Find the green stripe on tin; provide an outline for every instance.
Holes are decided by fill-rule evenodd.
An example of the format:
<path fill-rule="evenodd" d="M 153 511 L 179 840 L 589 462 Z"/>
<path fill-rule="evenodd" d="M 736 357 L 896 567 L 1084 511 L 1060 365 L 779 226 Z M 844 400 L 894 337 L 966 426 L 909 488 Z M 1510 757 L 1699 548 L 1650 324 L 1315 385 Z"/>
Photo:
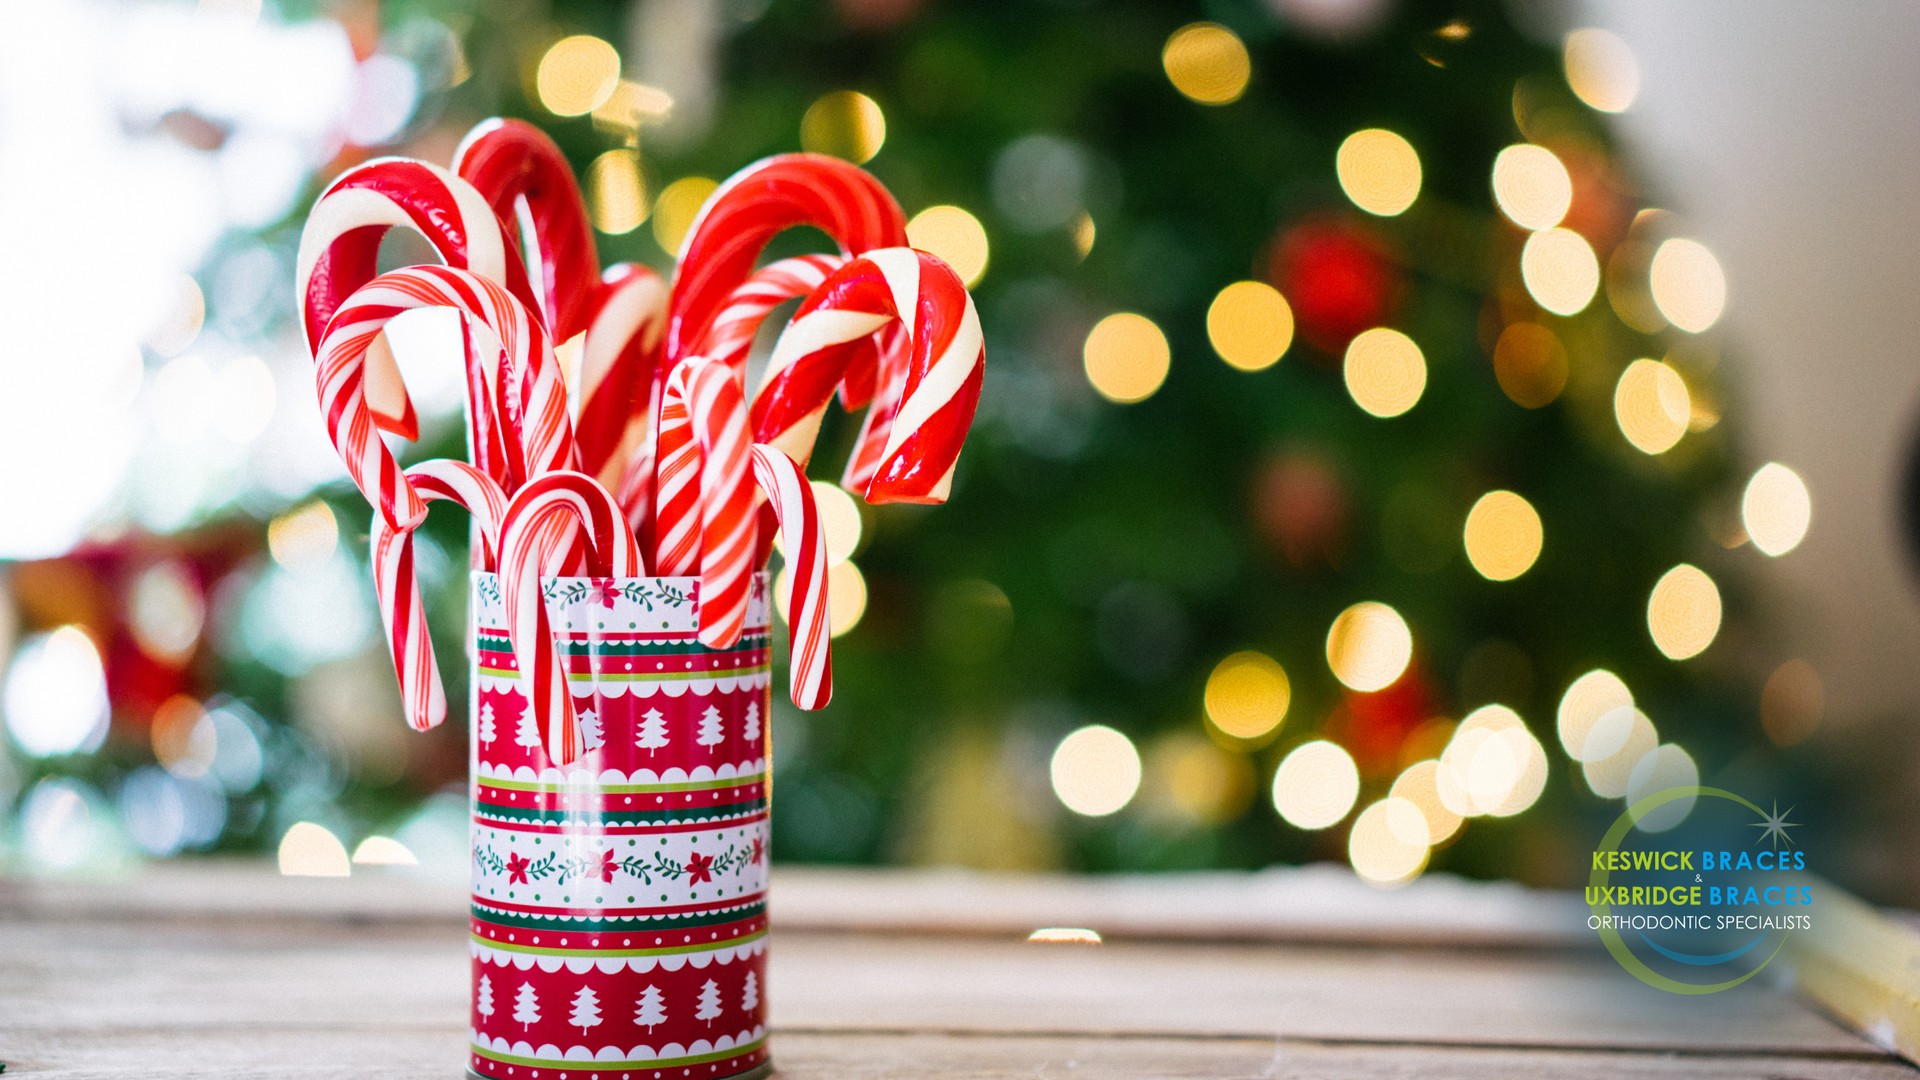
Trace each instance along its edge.
<path fill-rule="evenodd" d="M 500 1063 L 540 1068 L 608 1071 L 615 1069 L 641 1070 L 646 1069 L 661 1070 L 711 1062 L 744 1055 L 759 1049 L 766 1042 L 764 1037 L 729 1049 L 700 1055 L 669 1059 L 640 1059 L 628 1061 L 596 1061 L 529 1058 L 503 1053 L 469 1042 L 476 1055 Z"/>
<path fill-rule="evenodd" d="M 493 949 L 518 954 L 579 959 L 643 957 L 673 954 L 680 955 L 714 952 L 753 942 L 767 936 L 764 929 L 728 940 L 678 944 L 652 948 L 580 948 L 548 947 L 515 943 L 504 943 L 475 934 L 469 934 L 472 941 Z"/>
<path fill-rule="evenodd" d="M 529 791 L 552 794 L 662 794 L 711 790 L 762 783 L 765 776 L 764 772 L 731 778 L 652 784 L 606 784 L 591 782 L 582 784 L 552 783 L 480 776 L 476 782 L 480 785 L 512 790 Z"/>
<path fill-rule="evenodd" d="M 610 919 L 546 918 L 518 913 L 494 911 L 479 904 L 470 904 L 470 916 L 497 925 L 546 931 L 598 933 L 646 933 L 717 925 L 761 917 L 767 909 L 763 901 L 717 912 L 708 912 L 689 915 L 637 916 Z"/>
<path fill-rule="evenodd" d="M 661 682 L 700 679 L 738 678 L 768 671 L 767 664 L 757 664 L 752 666 L 715 669 L 643 672 L 602 672 L 597 674 L 590 672 L 569 672 L 570 682 Z M 478 669 L 482 675 L 504 679 L 517 679 L 520 673 L 514 669 L 500 669 L 483 666 Z"/>

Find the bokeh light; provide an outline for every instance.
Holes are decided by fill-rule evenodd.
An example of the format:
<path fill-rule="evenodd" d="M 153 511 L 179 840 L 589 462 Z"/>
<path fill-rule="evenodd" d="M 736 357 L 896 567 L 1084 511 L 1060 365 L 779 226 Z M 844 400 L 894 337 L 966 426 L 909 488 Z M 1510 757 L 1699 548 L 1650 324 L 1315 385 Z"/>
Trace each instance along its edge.
<path fill-rule="evenodd" d="M 648 215 L 650 208 L 637 152 L 617 147 L 600 155 L 588 166 L 584 187 L 587 206 L 595 228 L 608 235 L 623 235 L 636 229 Z"/>
<path fill-rule="evenodd" d="M 1437 784 L 1438 760 L 1426 759 L 1407 767 L 1396 779 L 1390 789 L 1390 796 L 1407 800 L 1419 810 L 1427 826 L 1427 843 L 1434 846 L 1443 843 L 1457 832 L 1464 820 L 1463 816 L 1448 808 L 1440 798 Z"/>
<path fill-rule="evenodd" d="M 845 560 L 829 568 L 828 577 L 829 628 L 831 637 L 839 637 L 851 631 L 860 621 L 866 608 L 868 592 L 863 576 L 851 560 Z"/>
<path fill-rule="evenodd" d="M 1242 371 L 1260 371 L 1277 362 L 1290 346 L 1294 331 L 1294 316 L 1284 296 L 1270 285 L 1255 281 L 1240 281 L 1227 286 L 1218 293 L 1208 309 L 1207 328 L 1211 345 L 1226 363 Z"/>
<path fill-rule="evenodd" d="M 863 164 L 876 155 L 883 145 L 886 135 L 885 117 L 878 104 L 864 94 L 845 90 L 828 93 L 816 100 L 805 113 L 801 125 L 801 144 L 804 150 L 835 156 L 856 164 Z"/>
<path fill-rule="evenodd" d="M 947 263 L 968 288 L 975 286 L 983 277 L 989 265 L 990 247 L 986 231 L 976 216 L 957 206 L 941 205 L 927 208 L 914 216 L 906 225 L 910 246 L 934 255 Z"/>
<path fill-rule="evenodd" d="M 1170 365 L 1170 350 L 1165 336 L 1153 321 L 1141 315 L 1123 312 L 1110 315 L 1097 322 L 1086 338 L 1083 350 L 1084 367 L 1088 380 L 1095 390 L 1110 401 L 1125 404 L 1144 400 L 1158 390 L 1167 376 Z"/>
<path fill-rule="evenodd" d="M 1770 741 L 1781 747 L 1792 746 L 1806 739 L 1817 729 L 1824 715 L 1824 687 L 1816 670 L 1804 659 L 1792 659 L 1781 665 L 1767 679 L 1760 699 L 1760 714 L 1763 728 Z"/>
<path fill-rule="evenodd" d="M 1650 719 L 1638 709 L 1629 706 L 1609 711 L 1593 725 L 1586 742 L 1586 755 L 1582 767 L 1583 775 L 1593 793 L 1605 798 L 1618 798 L 1626 795 L 1634 766 L 1658 745 L 1658 734 Z"/>
<path fill-rule="evenodd" d="M 602 39 L 589 35 L 574 35 L 562 39 L 550 47 L 542 57 L 536 72 L 536 89 L 542 105 L 556 116 L 570 117 L 584 115 L 599 107 L 611 97 L 619 82 L 621 60 L 614 47 Z"/>
<path fill-rule="evenodd" d="M 1386 886 L 1405 884 L 1424 868 L 1428 852 L 1426 820 L 1415 804 L 1403 798 L 1389 797 L 1367 807 L 1355 820 L 1348 838 L 1349 859 L 1356 873 L 1371 884 Z"/>
<path fill-rule="evenodd" d="M 1195 732 L 1184 729 L 1157 740 L 1146 754 L 1143 793 L 1152 793 L 1154 811 L 1178 824 L 1219 825 L 1234 820 L 1247 810 L 1257 786 L 1253 767 L 1247 755 L 1229 750 Z"/>
<path fill-rule="evenodd" d="M 868 597 L 868 590 L 862 574 L 849 558 L 830 565 L 828 573 L 829 636 L 840 637 L 855 628 L 864 614 Z M 783 567 L 774 581 L 775 609 L 782 621 L 790 622 L 792 579 L 791 567 Z"/>
<path fill-rule="evenodd" d="M 1059 927 L 1042 927 L 1031 932 L 1027 938 L 1029 942 L 1041 943 L 1082 944 L 1096 945 L 1102 943 L 1102 939 L 1098 932 L 1087 928 Z"/>
<path fill-rule="evenodd" d="M 1357 207 L 1379 216 L 1395 216 L 1405 211 L 1418 197 L 1422 182 L 1422 168 L 1418 154 L 1407 140 L 1395 133 L 1384 129 L 1365 129 L 1349 135 L 1340 146 L 1336 158 L 1336 173 L 1342 189 Z"/>
<path fill-rule="evenodd" d="M 102 660 L 91 638 L 79 627 L 69 625 L 27 640 L 16 653 L 7 671 L 0 707 L 4 709 L 6 725 L 18 746 L 32 757 L 46 757 L 96 749 L 105 737 L 109 720 L 109 704 Z"/>
<path fill-rule="evenodd" d="M 1748 535 L 1758 549 L 1768 556 L 1779 556 L 1792 550 L 1802 541 L 1810 525 L 1811 509 L 1809 492 L 1803 480 L 1791 469 L 1776 462 L 1770 462 L 1755 472 L 1744 491 L 1741 507 L 1742 520 Z"/>
<path fill-rule="evenodd" d="M 1637 96 L 1640 84 L 1640 74 L 1637 62 L 1629 46 L 1615 34 L 1596 28 L 1584 28 L 1569 33 L 1564 43 L 1564 68 L 1570 88 L 1586 104 L 1599 111 L 1617 113 L 1629 108 Z"/>
<path fill-rule="evenodd" d="M 278 395 L 275 377 L 268 365 L 258 357 L 249 355 L 228 362 L 215 373 L 213 427 L 220 435 L 236 445 L 248 444 L 265 432 L 274 418 Z"/>
<path fill-rule="evenodd" d="M 1171 35 L 1163 48 L 1162 63 L 1167 76 L 1177 90 L 1190 99 L 1203 104 L 1220 105 L 1238 100 L 1244 92 L 1250 77 L 1251 66 L 1248 51 L 1238 36 L 1224 26 L 1206 22 L 1186 25 Z"/>
<path fill-rule="evenodd" d="M 1571 208 L 1573 196 L 1571 177 L 1564 165 L 1550 149 L 1532 144 L 1516 144 L 1503 149 L 1496 158 L 1492 175 L 1493 192 L 1497 206 L 1514 223 L 1530 231 L 1550 229 L 1560 224 Z"/>
<path fill-rule="evenodd" d="M 1569 229 L 1556 227 L 1532 233 L 1523 247 L 1521 262 L 1522 278 L 1529 295 L 1545 310 L 1563 316 L 1571 316 L 1583 310 L 1593 298 L 1600 282 L 1600 267 L 1592 248 L 1580 234 Z"/>
<path fill-rule="evenodd" d="M 1653 299 L 1660 312 L 1677 328 L 1694 333 L 1704 332 L 1719 320 L 1726 302 L 1726 280 L 1718 261 L 1706 247 L 1691 239 L 1675 238 L 1663 242 L 1655 253 L 1650 266 L 1650 286 Z"/>
<path fill-rule="evenodd" d="M 398 840 L 386 836 L 370 835 L 357 845 L 350 861 L 357 865 L 419 865 L 419 860 L 414 853 Z"/>
<path fill-rule="evenodd" d="M 1671 449 L 1686 432 L 1692 411 L 1691 397 L 1685 382 L 1677 372 L 1663 362 L 1640 358 L 1628 365 L 1617 383 L 1614 399 L 1616 419 L 1623 434 L 1631 444 L 1644 453 L 1656 455 Z"/>
<path fill-rule="evenodd" d="M 1475 570 L 1490 580 L 1504 581 L 1516 578 L 1531 568 L 1542 550 L 1543 528 L 1538 513 L 1524 497 L 1510 491 L 1496 490 L 1483 495 L 1469 512 L 1463 532 L 1466 553 Z"/>
<path fill-rule="evenodd" d="M 1103 725 L 1089 725 L 1072 732 L 1059 743 L 1051 759 L 1050 773 L 1053 790 L 1063 805 L 1075 813 L 1087 816 L 1105 816 L 1120 810 L 1133 798 L 1140 784 L 1142 772 L 1141 760 L 1131 741 L 1122 733 Z"/>
<path fill-rule="evenodd" d="M 136 642 L 147 655 L 175 666 L 183 665 L 195 646 L 205 625 L 206 605 L 187 565 L 169 558 L 144 569 L 136 580 L 130 596 L 128 620 Z"/>
<path fill-rule="evenodd" d="M 1496 343 L 1494 361 L 1496 377 L 1503 391 L 1510 399 L 1526 408 L 1541 408 L 1555 400 L 1566 386 L 1569 370 L 1568 356 L 1564 346 L 1550 329 L 1533 322 L 1516 322 L 1505 328 Z"/>
<path fill-rule="evenodd" d="M 1237 739 L 1252 740 L 1277 732 L 1291 703 L 1291 687 L 1287 674 L 1277 661 L 1257 651 L 1242 651 L 1229 656 L 1216 665 L 1209 677 L 1204 692 L 1204 704 L 1208 718 L 1220 731 Z"/>
<path fill-rule="evenodd" d="M 1690 788 L 1699 785 L 1700 775 L 1696 764 L 1688 753 L 1676 744 L 1668 743 L 1642 755 L 1630 772 L 1626 795 L 1629 813 L 1640 831 L 1650 833 L 1666 831 L 1677 825 L 1688 815 L 1696 800 L 1696 795 L 1689 794 L 1642 813 L 1635 812 L 1635 804 L 1648 797 L 1675 788 Z"/>
<path fill-rule="evenodd" d="M 662 189 L 654 205 L 652 230 L 656 241 L 663 251 L 677 255 L 701 208 L 718 187 L 717 182 L 702 176 L 688 176 L 676 180 Z"/>
<path fill-rule="evenodd" d="M 1441 757 L 1435 777 L 1437 794 L 1445 808 L 1463 816 L 1512 816 L 1530 807 L 1544 790 L 1547 774 L 1545 751 L 1515 711 L 1498 704 L 1477 708 L 1458 725 Z"/>
<path fill-rule="evenodd" d="M 1569 685 L 1559 704 L 1557 716 L 1558 733 L 1564 749 L 1570 757 L 1580 761 L 1588 760 L 1589 737 L 1600 719 L 1615 710 L 1633 707 L 1634 700 L 1629 688 L 1617 675 L 1604 669 L 1595 669 L 1584 674 Z"/>
<path fill-rule="evenodd" d="M 1389 418 L 1403 414 L 1416 404 L 1424 391 L 1427 375 L 1425 359 L 1418 345 L 1404 333 L 1388 328 L 1372 328 L 1354 337 L 1346 350 L 1343 366 L 1345 384 L 1354 401 L 1365 411 L 1376 417 Z"/>
<path fill-rule="evenodd" d="M 274 560 L 288 570 L 297 571 L 314 567 L 329 561 L 337 549 L 339 538 L 338 524 L 331 507 L 324 501 L 316 500 L 274 518 L 268 526 L 268 547 Z"/>
<path fill-rule="evenodd" d="M 215 762 L 218 750 L 218 729 L 201 704 L 188 695 L 177 694 L 164 701 L 155 711 L 149 733 L 156 760 L 166 772 L 184 779 L 196 779 L 207 776 Z"/>
<path fill-rule="evenodd" d="M 1326 650 L 1329 666 L 1341 683 L 1356 691 L 1371 692 L 1383 689 L 1397 680 L 1411 660 L 1412 640 L 1409 628 L 1397 611 L 1384 603 L 1365 601 L 1350 606 L 1335 619 L 1327 636 Z"/>
<path fill-rule="evenodd" d="M 341 841 L 325 827 L 311 822 L 297 822 L 285 833 L 278 848 L 278 865 L 280 874 L 287 876 L 350 877 L 351 871 L 348 855 Z"/>
<path fill-rule="evenodd" d="M 148 347 L 162 357 L 173 358 L 186 351 L 198 336 L 204 322 L 205 310 L 204 294 L 197 283 L 190 275 L 180 274 L 175 280 L 173 289 L 161 317 L 147 333 L 144 340 Z"/>
<path fill-rule="evenodd" d="M 1070 226 L 1072 240 L 1077 257 L 1084 260 L 1093 249 L 1097 236 L 1097 226 L 1090 214 L 1083 210 L 1077 214 Z"/>
<path fill-rule="evenodd" d="M 1278 813 L 1291 825 L 1306 830 L 1324 829 L 1342 820 L 1353 807 L 1359 793 L 1359 774 L 1352 757 L 1340 746 L 1324 740 L 1315 740 L 1303 744 L 1289 753 L 1276 771 L 1272 786 L 1272 801 Z"/>
<path fill-rule="evenodd" d="M 1655 584 L 1648 605 L 1648 625 L 1656 646 L 1670 659 L 1681 660 L 1697 655 L 1709 646 L 1717 634 L 1722 619 L 1722 606 L 1718 588 L 1709 576 L 1691 564 L 1680 564 L 1669 571 Z"/>

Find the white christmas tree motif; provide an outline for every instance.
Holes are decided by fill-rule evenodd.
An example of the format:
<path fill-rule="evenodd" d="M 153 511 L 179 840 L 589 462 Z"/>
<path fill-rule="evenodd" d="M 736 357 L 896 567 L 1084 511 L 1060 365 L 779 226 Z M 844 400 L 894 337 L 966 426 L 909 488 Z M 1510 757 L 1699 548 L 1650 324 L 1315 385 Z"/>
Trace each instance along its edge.
<path fill-rule="evenodd" d="M 577 712 L 577 723 L 582 737 L 585 752 L 592 752 L 604 745 L 601 720 L 594 709 L 585 709 Z"/>
<path fill-rule="evenodd" d="M 716 706 L 710 704 L 702 716 L 696 741 L 703 746 L 714 746 L 724 739 L 722 716 Z"/>
<path fill-rule="evenodd" d="M 591 988 L 583 985 L 573 1001 L 573 1010 L 569 1024 L 582 1028 L 583 1038 L 590 1027 L 599 1025 L 602 1021 L 599 1013 L 597 996 Z"/>
<path fill-rule="evenodd" d="M 748 971 L 744 984 L 741 1006 L 742 1011 L 750 1013 L 759 1005 L 759 999 L 757 977 L 756 973 Z"/>
<path fill-rule="evenodd" d="M 531 982 L 523 983 L 517 995 L 513 1020 L 522 1024 L 524 1029 L 541 1019 L 535 992 Z"/>
<path fill-rule="evenodd" d="M 703 985 L 700 992 L 695 1018 L 705 1021 L 710 1028 L 713 1019 L 721 1015 L 721 996 L 716 982 L 710 978 Z"/>
<path fill-rule="evenodd" d="M 484 1017 L 490 1018 L 495 1013 L 490 977 L 483 975 L 479 988 L 477 1011 Z"/>
<path fill-rule="evenodd" d="M 666 724 L 662 713 L 657 709 L 650 709 L 644 714 L 637 733 L 637 745 L 641 748 L 648 750 L 650 757 L 655 749 L 666 746 L 669 741 Z"/>
<path fill-rule="evenodd" d="M 491 702 L 482 703 L 479 724 L 479 738 L 482 743 L 490 745 L 497 736 L 494 710 Z"/>
<path fill-rule="evenodd" d="M 538 724 L 529 703 L 523 710 L 518 722 L 516 733 L 516 744 L 525 747 L 541 747 L 543 743 Z"/>
<path fill-rule="evenodd" d="M 760 717 L 757 702 L 750 702 L 744 720 L 745 728 L 743 738 L 750 744 L 757 743 L 761 736 L 761 728 Z"/>
<path fill-rule="evenodd" d="M 664 1006 L 662 993 L 657 986 L 647 985 L 638 1001 L 634 1022 L 638 1026 L 645 1026 L 650 1034 L 654 1025 L 666 1022 L 667 1014 Z"/>

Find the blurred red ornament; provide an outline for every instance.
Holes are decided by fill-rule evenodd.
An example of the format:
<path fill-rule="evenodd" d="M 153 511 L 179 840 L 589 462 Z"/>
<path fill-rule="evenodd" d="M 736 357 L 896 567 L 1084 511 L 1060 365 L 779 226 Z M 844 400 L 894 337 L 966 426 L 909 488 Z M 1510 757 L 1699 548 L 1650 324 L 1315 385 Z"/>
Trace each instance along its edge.
<path fill-rule="evenodd" d="M 1304 220 L 1287 230 L 1273 247 L 1269 261 L 1269 277 L 1291 303 L 1300 337 L 1324 353 L 1338 357 L 1357 333 L 1386 323 L 1402 289 L 1399 265 L 1387 243 L 1349 218 L 1322 215 Z"/>
<path fill-rule="evenodd" d="M 1399 766 L 1400 749 L 1410 734 L 1432 716 L 1437 693 L 1421 668 L 1417 655 L 1398 680 L 1377 693 L 1345 692 L 1344 703 L 1328 721 L 1326 735 L 1349 751 L 1363 776 L 1386 776 Z"/>
<path fill-rule="evenodd" d="M 1326 460 L 1311 450 L 1290 450 L 1273 457 L 1257 475 L 1254 496 L 1254 517 L 1262 532 L 1276 545 L 1288 563 L 1299 570 L 1336 565 L 1345 549 L 1349 500 L 1340 477 Z"/>

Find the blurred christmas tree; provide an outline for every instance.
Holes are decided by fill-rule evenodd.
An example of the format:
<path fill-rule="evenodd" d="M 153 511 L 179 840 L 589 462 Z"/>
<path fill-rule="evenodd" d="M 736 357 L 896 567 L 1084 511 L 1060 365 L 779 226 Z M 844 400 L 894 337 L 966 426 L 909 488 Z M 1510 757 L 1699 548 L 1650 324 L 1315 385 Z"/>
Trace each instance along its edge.
<path fill-rule="evenodd" d="M 1671 214 L 1648 209 L 1604 122 L 1634 96 L 1632 57 L 1607 34 L 1516 27 L 1506 6 L 1351 0 L 958 4 L 909 0 L 584 2 L 421 0 L 335 12 L 362 39 L 440 73 L 397 151 L 445 163 L 466 127 L 492 113 L 539 122 L 573 158 L 595 215 L 603 263 L 638 260 L 662 269 L 713 183 L 759 157 L 804 147 L 861 161 L 897 194 L 915 240 L 972 276 L 988 336 L 988 384 L 949 507 L 862 507 L 860 544 L 837 575 L 836 699 L 805 717 L 775 698 L 776 855 L 788 859 L 1158 870 L 1363 856 L 1396 793 L 1422 812 L 1437 868 L 1566 883 L 1647 751 L 1656 780 L 1727 767 L 1752 741 L 1753 631 L 1741 627 L 1737 559 L 1793 545 L 1742 523 L 1717 373 L 1720 271 Z M 361 774 L 331 797 L 368 822 L 458 774 L 458 734 L 440 733 L 403 776 Z M 209 680 L 280 716 L 291 691 L 283 673 L 238 652 Z M 435 604 L 450 700 L 458 703 L 464 581 L 445 572 Z M 814 475 L 834 477 L 856 426 L 836 413 L 823 433 Z M 1503 736 L 1504 714 L 1482 714 L 1473 740 L 1453 725 L 1490 702 L 1517 712 L 1533 738 Z M 458 567 L 465 523 L 436 510 L 428 531 Z M 364 562 L 365 506 L 346 495 L 331 502 Z M 1388 879 L 1429 864 L 1424 842 L 1414 863 L 1392 850 L 1364 869 Z M 768 258 L 828 248 L 804 230 L 778 239 Z M 457 424 L 415 456 L 460 455 Z M 388 264 L 423 260 L 396 238 Z M 1479 815 L 1462 830 L 1442 802 Z"/>

